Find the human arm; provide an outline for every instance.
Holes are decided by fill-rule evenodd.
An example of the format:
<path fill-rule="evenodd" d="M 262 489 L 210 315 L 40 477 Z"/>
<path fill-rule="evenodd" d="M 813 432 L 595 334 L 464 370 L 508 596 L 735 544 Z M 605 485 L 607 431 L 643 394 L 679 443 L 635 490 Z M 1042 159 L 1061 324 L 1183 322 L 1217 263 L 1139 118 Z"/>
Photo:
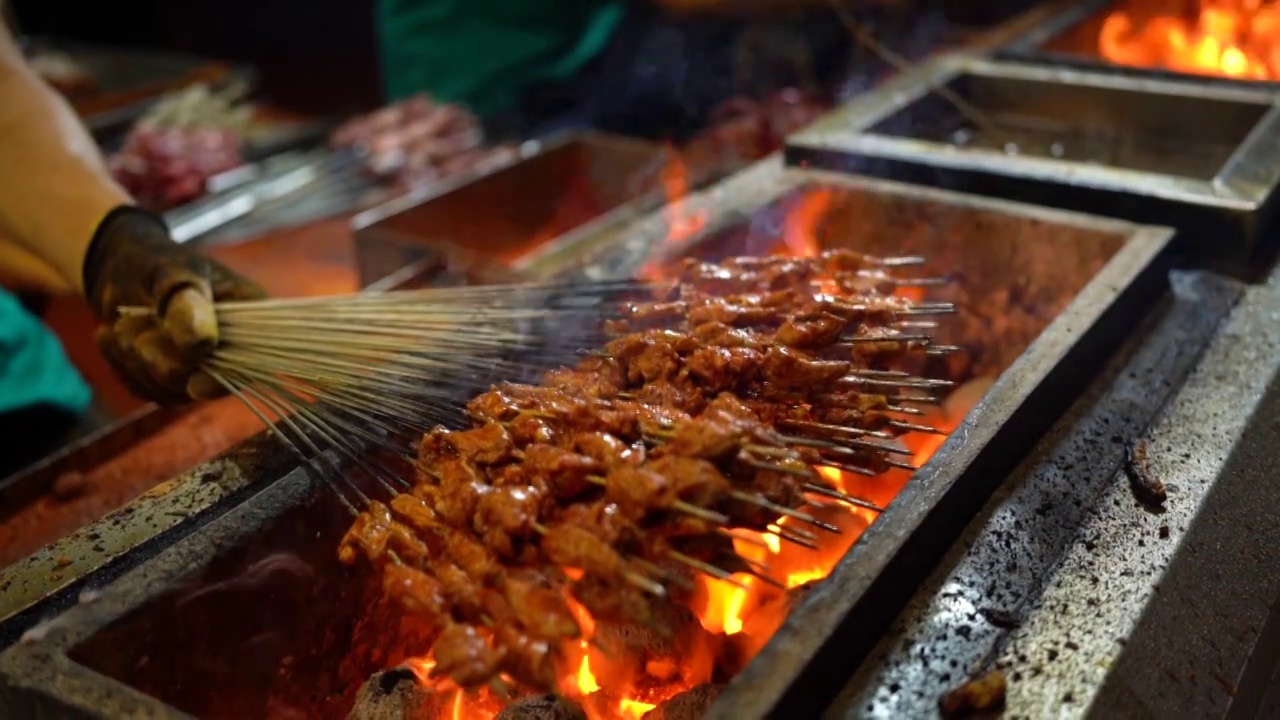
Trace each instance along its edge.
<path fill-rule="evenodd" d="M 113 208 L 130 202 L 129 196 L 111 178 L 94 143 L 67 102 L 51 89 L 28 67 L 9 31 L 0 28 L 0 159 L 0 236 L 26 253 L 7 252 L 10 257 L 33 256 L 41 260 L 75 290 L 83 291 L 83 260 L 98 223 Z"/>
<path fill-rule="evenodd" d="M 11 35 L 0 25 L 0 239 L 0 275 L 28 281 L 43 278 L 45 289 L 56 289 L 54 279 L 83 294 L 103 323 L 98 339 L 101 350 L 135 394 L 155 401 L 174 402 L 216 394 L 217 387 L 197 368 L 219 341 L 214 301 L 261 297 L 260 288 L 172 239 L 162 219 L 134 207 L 128 194 L 113 181 L 95 144 L 69 105 L 28 67 Z M 141 306 L 153 311 L 146 316 L 121 316 L 121 306 Z"/>

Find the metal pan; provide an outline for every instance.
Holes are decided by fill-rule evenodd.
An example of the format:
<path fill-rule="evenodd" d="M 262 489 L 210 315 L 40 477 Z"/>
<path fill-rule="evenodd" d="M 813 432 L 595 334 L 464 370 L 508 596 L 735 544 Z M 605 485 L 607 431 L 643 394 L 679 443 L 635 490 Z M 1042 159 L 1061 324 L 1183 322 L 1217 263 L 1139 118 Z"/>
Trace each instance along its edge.
<path fill-rule="evenodd" d="M 789 139 L 785 153 L 790 163 L 861 173 L 1177 227 L 1182 241 L 1204 258 L 1247 263 L 1273 219 L 1280 168 L 1280 95 L 1266 88 L 1216 86 L 990 61 L 963 55 L 941 57 L 861 97 Z M 946 85 L 999 124 L 999 134 L 972 132 L 963 117 L 930 89 Z"/>

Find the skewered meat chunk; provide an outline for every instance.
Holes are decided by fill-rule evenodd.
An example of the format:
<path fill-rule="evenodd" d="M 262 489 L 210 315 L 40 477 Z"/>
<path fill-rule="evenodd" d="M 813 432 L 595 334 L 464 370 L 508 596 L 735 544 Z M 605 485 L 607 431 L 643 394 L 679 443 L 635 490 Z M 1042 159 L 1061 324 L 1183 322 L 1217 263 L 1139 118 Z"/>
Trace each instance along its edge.
<path fill-rule="evenodd" d="M 582 527 L 570 525 L 557 525 L 549 530 L 541 539 L 540 548 L 549 560 L 559 566 L 580 569 L 588 574 L 611 578 L 620 577 L 626 569 L 623 557 L 606 542 Z"/>
<path fill-rule="evenodd" d="M 644 625 L 649 623 L 653 615 L 651 598 L 640 590 L 624 583 L 614 582 L 588 574 L 573 583 L 571 593 L 590 613 L 597 622 L 612 623 L 629 625 L 638 624 Z"/>
<path fill-rule="evenodd" d="M 551 444 L 556 440 L 557 435 L 553 427 L 544 419 L 531 415 L 520 415 L 509 423 L 508 427 L 512 440 L 518 446 L 522 447 L 536 443 Z"/>
<path fill-rule="evenodd" d="M 407 609 L 430 619 L 434 622 L 439 622 L 450 614 L 450 609 L 442 592 L 439 582 L 424 572 L 398 563 L 393 563 L 384 569 L 383 576 L 384 587 L 387 593 L 398 597 Z"/>
<path fill-rule="evenodd" d="M 619 505 L 642 513 L 650 509 L 667 509 L 676 498 L 674 489 L 666 477 L 648 468 L 621 466 L 610 471 L 606 479 L 606 499 Z"/>
<path fill-rule="evenodd" d="M 448 459 L 438 464 L 440 493 L 436 499 L 436 512 L 455 525 L 466 525 L 474 515 L 481 496 L 490 489 L 477 467 L 461 459 Z"/>
<path fill-rule="evenodd" d="M 548 642 L 534 638 L 511 622 L 502 622 L 495 627 L 494 636 L 495 642 L 505 650 L 500 667 L 514 679 L 526 685 L 534 687 L 553 688 L 556 680 L 555 661 L 555 648 Z"/>
<path fill-rule="evenodd" d="M 792 349 L 782 346 L 772 346 L 765 356 L 761 371 L 775 385 L 786 388 L 825 388 L 837 382 L 849 372 L 850 367 L 849 362 L 813 360 L 804 357 Z"/>
<path fill-rule="evenodd" d="M 610 434 L 599 432 L 586 432 L 573 435 L 573 446 L 575 450 L 599 463 L 603 468 L 634 467 L 643 462 L 645 458 L 643 445 L 633 446 Z"/>
<path fill-rule="evenodd" d="M 666 381 L 656 381 L 645 385 L 633 394 L 634 400 L 639 403 L 652 406 L 667 407 L 689 414 L 698 414 L 705 408 L 706 399 L 702 390 L 696 387 L 685 387 Z"/>
<path fill-rule="evenodd" d="M 506 428 L 498 422 L 489 421 L 480 427 L 467 430 L 448 433 L 446 440 L 455 453 L 473 463 L 480 465 L 491 465 L 501 463 L 511 459 L 515 447 L 511 437 Z"/>
<path fill-rule="evenodd" d="M 524 460 L 522 466 L 525 472 L 526 481 L 532 486 L 544 489 L 558 498 L 572 498 L 594 487 L 586 478 L 591 475 L 599 475 L 604 469 L 604 464 L 586 455 L 579 454 L 556 446 L 544 444 L 535 444 L 524 448 Z"/>
<path fill-rule="evenodd" d="M 695 378 L 710 392 L 722 392 L 754 382 L 759 376 L 763 357 L 758 351 L 743 347 L 706 347 L 693 352 L 684 363 L 684 370 L 691 377 Z"/>
<path fill-rule="evenodd" d="M 665 476 L 673 486 L 672 490 L 677 497 L 694 505 L 705 507 L 712 505 L 726 491 L 731 487 L 729 480 L 710 462 L 704 459 L 665 454 L 646 464 L 651 471 Z"/>
<path fill-rule="evenodd" d="M 500 555 L 508 557 L 515 555 L 518 540 L 530 537 L 538 517 L 541 498 L 537 489 L 533 487 L 506 486 L 492 490 L 480 498 L 473 523 L 475 529 L 484 539 L 486 544 Z"/>
<path fill-rule="evenodd" d="M 390 537 L 391 514 L 389 509 L 381 503 L 375 501 L 370 503 L 367 509 L 357 515 L 356 519 L 341 541 L 339 548 L 339 557 L 342 562 L 349 564 L 355 561 L 361 551 L 369 559 L 376 561 L 382 557 Z"/>
<path fill-rule="evenodd" d="M 423 500 L 411 494 L 402 494 L 393 498 L 390 505 L 393 512 L 398 516 L 404 519 L 411 526 L 417 529 L 425 531 L 437 523 L 437 516 L 434 510 Z"/>
<path fill-rule="evenodd" d="M 809 316 L 791 317 L 782 323 L 774 335 L 775 342 L 783 346 L 798 348 L 822 348 L 837 342 L 846 329 L 847 323 L 840 317 L 825 311 L 821 311 Z"/>
<path fill-rule="evenodd" d="M 507 653 L 493 647 L 480 635 L 474 626 L 463 624 L 451 624 L 443 632 L 432 648 L 436 663 L 434 674 L 449 677 L 461 687 L 474 687 L 488 682 L 498 671 Z"/>
<path fill-rule="evenodd" d="M 504 584 L 505 598 L 516 620 L 534 637 L 550 641 L 580 637 L 581 629 L 566 603 L 562 592 L 528 582 L 508 578 Z"/>

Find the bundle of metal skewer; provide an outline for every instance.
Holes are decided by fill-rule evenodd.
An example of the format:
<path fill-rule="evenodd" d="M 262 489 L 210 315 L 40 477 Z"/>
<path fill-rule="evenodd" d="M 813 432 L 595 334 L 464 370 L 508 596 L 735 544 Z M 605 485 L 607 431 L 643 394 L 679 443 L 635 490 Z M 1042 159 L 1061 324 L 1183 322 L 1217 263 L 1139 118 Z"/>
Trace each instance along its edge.
<path fill-rule="evenodd" d="M 343 562 L 369 561 L 382 575 L 385 591 L 438 627 L 434 672 L 466 687 L 498 682 L 501 675 L 530 688 L 554 690 L 562 649 L 584 633 L 572 606 L 581 605 L 597 622 L 649 624 L 654 603 L 676 601 L 690 591 L 694 572 L 731 582 L 742 572 L 772 583 L 766 568 L 737 555 L 733 544 L 758 532 L 816 550 L 819 532 L 840 532 L 805 508 L 824 503 L 842 503 L 879 512 L 877 504 L 848 494 L 814 470 L 825 466 L 865 476 L 912 468 L 897 435 L 935 430 L 918 423 L 920 409 L 951 383 L 910 373 L 931 356 L 954 351 L 930 342 L 931 316 L 954 311 L 950 305 L 913 303 L 899 290 L 939 282 L 896 276 L 922 259 L 873 257 L 833 250 L 813 258 L 740 258 L 713 265 L 688 260 L 665 284 L 607 283 L 394 292 L 348 298 L 225 304 L 218 309 L 224 341 L 205 367 L 307 461 L 333 470 L 329 482 L 356 519 L 338 548 Z"/>

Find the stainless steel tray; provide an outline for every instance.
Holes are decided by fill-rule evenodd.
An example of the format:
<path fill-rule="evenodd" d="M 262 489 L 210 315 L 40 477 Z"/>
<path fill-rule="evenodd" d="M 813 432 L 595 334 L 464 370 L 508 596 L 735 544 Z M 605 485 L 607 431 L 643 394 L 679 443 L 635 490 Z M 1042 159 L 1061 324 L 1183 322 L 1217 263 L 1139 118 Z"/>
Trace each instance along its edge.
<path fill-rule="evenodd" d="M 663 159 L 660 145 L 630 138 L 593 132 L 563 136 L 524 145 L 519 160 L 477 177 L 470 176 L 396 199 L 359 215 L 354 220 L 357 260 L 363 286 L 372 284 L 425 258 L 429 252 L 444 252 L 459 262 L 469 257 L 518 268 L 563 238 L 634 216 L 662 202 L 661 192 L 655 198 L 650 181 L 656 179 Z"/>
<path fill-rule="evenodd" d="M 941 57 L 852 102 L 789 139 L 785 155 L 790 163 L 873 175 L 1177 227 L 1184 241 L 1207 258 L 1247 261 L 1272 218 L 1280 164 L 1280 95 L 1271 89 L 1199 84 L 995 61 L 959 54 Z M 945 85 L 1001 125 L 996 135 L 972 131 L 959 113 L 931 89 Z"/>

